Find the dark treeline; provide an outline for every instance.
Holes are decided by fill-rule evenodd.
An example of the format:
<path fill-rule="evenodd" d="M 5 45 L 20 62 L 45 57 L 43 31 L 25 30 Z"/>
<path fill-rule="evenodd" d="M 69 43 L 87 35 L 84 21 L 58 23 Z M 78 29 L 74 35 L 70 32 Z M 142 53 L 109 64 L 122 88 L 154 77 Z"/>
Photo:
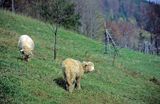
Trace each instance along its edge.
<path fill-rule="evenodd" d="M 64 27 L 76 30 L 78 32 L 86 35 L 87 36 L 92 38 L 93 39 L 97 39 L 101 40 L 102 36 L 103 27 L 104 19 L 101 12 L 100 13 L 99 1 L 95 0 L 63 0 L 64 3 L 60 3 L 66 6 L 66 4 L 69 4 L 67 8 L 68 10 L 66 11 L 65 9 L 66 14 L 64 15 L 70 15 L 68 19 L 66 16 L 62 16 L 60 17 L 65 17 L 67 21 L 61 23 Z M 53 15 L 56 9 L 57 9 L 55 5 L 54 7 L 54 2 L 57 1 L 62 1 L 62 0 L 0 0 L 0 7 L 17 13 L 23 13 L 23 14 L 31 16 L 38 19 L 45 19 L 44 17 L 45 15 L 49 16 L 50 14 L 46 13 L 51 10 L 50 8 L 52 8 L 53 12 Z M 102 35 L 97 35 L 97 34 L 101 34 Z M 44 12 L 45 10 L 45 14 Z M 42 15 L 43 13 L 43 17 Z M 51 6 L 52 4 L 52 7 Z"/>
<path fill-rule="evenodd" d="M 54 22 L 59 24 L 65 27 L 70 29 L 77 30 L 77 29 L 80 24 L 79 20 L 80 18 L 80 17 L 78 13 L 75 13 L 75 5 L 73 3 L 69 2 L 66 1 L 68 0 L 46 0 L 48 1 L 42 0 L 0 0 L 0 4 L 1 8 L 10 10 L 17 13 L 23 13 L 25 15 L 31 16 L 38 19 L 43 20 L 50 23 L 50 22 Z M 59 13 L 56 13 L 57 12 Z M 57 17 L 58 16 L 60 17 Z"/>

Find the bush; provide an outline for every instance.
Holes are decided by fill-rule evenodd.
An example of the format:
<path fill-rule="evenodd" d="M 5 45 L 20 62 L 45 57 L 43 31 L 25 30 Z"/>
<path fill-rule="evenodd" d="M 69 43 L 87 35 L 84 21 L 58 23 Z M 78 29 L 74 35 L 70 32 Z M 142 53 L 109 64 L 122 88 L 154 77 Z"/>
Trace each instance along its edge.
<path fill-rule="evenodd" d="M 18 82 L 16 78 L 9 76 L 2 75 L 4 76 L 0 76 L 0 104 L 10 104 L 14 103 L 14 98 L 17 93 L 18 93 L 17 82 Z"/>

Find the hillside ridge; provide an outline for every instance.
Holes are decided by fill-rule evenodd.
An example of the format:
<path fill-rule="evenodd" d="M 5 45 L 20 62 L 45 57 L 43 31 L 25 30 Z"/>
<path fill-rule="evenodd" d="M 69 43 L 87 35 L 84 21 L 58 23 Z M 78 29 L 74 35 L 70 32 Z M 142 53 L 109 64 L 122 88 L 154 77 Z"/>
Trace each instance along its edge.
<path fill-rule="evenodd" d="M 19 15 L 8 12 L 9 11 L 0 10 L 0 78 L 0 104 L 10 104 L 14 103 L 18 104 L 22 103 L 31 104 L 61 104 L 65 102 L 67 104 L 101 104 L 105 103 L 110 104 L 138 104 L 136 103 L 145 104 L 160 104 L 160 89 L 159 85 L 160 75 L 160 57 L 152 55 L 144 54 L 130 50 L 126 49 L 121 49 L 120 54 L 117 58 L 114 66 L 112 64 L 112 54 L 103 54 L 103 44 L 87 38 L 71 31 L 60 28 L 58 32 L 58 52 L 57 59 L 53 62 L 53 35 L 50 25 L 34 19 Z M 63 59 L 70 57 L 81 61 L 85 60 L 95 62 L 95 73 L 85 74 L 81 80 L 82 90 L 76 90 L 71 94 L 64 89 L 63 76 L 61 69 L 61 63 Z M 18 50 L 17 45 L 18 37 L 22 34 L 26 34 L 30 35 L 33 39 L 35 43 L 34 57 L 27 63 L 22 61 Z"/>

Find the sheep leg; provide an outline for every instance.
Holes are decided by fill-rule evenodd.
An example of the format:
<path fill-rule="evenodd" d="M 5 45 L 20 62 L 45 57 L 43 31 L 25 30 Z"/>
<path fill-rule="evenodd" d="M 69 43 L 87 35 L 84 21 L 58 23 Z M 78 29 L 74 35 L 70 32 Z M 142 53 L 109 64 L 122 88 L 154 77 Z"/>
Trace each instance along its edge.
<path fill-rule="evenodd" d="M 81 88 L 80 82 L 81 78 L 82 77 L 78 77 L 76 80 L 77 84 L 77 89 L 80 90 Z"/>
<path fill-rule="evenodd" d="M 74 84 L 72 83 L 73 82 L 68 80 L 67 82 L 68 84 L 68 91 L 71 92 L 72 92 L 74 88 Z"/>
<path fill-rule="evenodd" d="M 67 81 L 66 85 L 66 89 L 70 92 L 72 92 L 74 88 L 74 85 L 72 80 L 69 76 L 67 77 L 66 78 L 66 83 Z"/>

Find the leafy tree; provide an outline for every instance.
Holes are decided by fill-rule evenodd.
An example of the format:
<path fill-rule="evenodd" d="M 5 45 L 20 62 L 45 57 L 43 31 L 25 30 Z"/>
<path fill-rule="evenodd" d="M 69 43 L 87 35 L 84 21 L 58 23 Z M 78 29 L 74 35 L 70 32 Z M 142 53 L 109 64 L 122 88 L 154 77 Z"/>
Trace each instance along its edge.
<path fill-rule="evenodd" d="M 75 14 L 74 9 L 74 4 L 66 1 L 67 0 L 48 0 L 48 2 L 47 2 L 43 0 L 41 2 L 40 0 L 39 9 L 40 15 L 41 15 L 43 19 L 50 23 L 52 26 L 52 28 L 54 28 L 54 24 L 55 24 L 54 39 L 54 59 L 56 59 L 57 49 L 56 50 L 57 38 L 57 34 L 58 28 L 61 24 L 62 25 L 67 28 L 71 28 L 75 30 L 76 30 L 79 25 L 80 25 L 79 21 L 80 17 L 78 14 Z"/>
<path fill-rule="evenodd" d="M 48 2 L 47 2 L 43 0 L 42 0 L 39 5 L 39 7 L 40 11 L 39 9 L 40 14 L 42 17 L 44 19 L 50 23 L 53 24 L 55 23 L 63 26 L 67 28 L 74 29 L 76 30 L 78 25 L 80 25 L 79 21 L 80 17 L 79 14 L 75 14 L 74 9 L 75 5 L 72 3 L 68 2 L 65 0 L 48 0 Z"/>

